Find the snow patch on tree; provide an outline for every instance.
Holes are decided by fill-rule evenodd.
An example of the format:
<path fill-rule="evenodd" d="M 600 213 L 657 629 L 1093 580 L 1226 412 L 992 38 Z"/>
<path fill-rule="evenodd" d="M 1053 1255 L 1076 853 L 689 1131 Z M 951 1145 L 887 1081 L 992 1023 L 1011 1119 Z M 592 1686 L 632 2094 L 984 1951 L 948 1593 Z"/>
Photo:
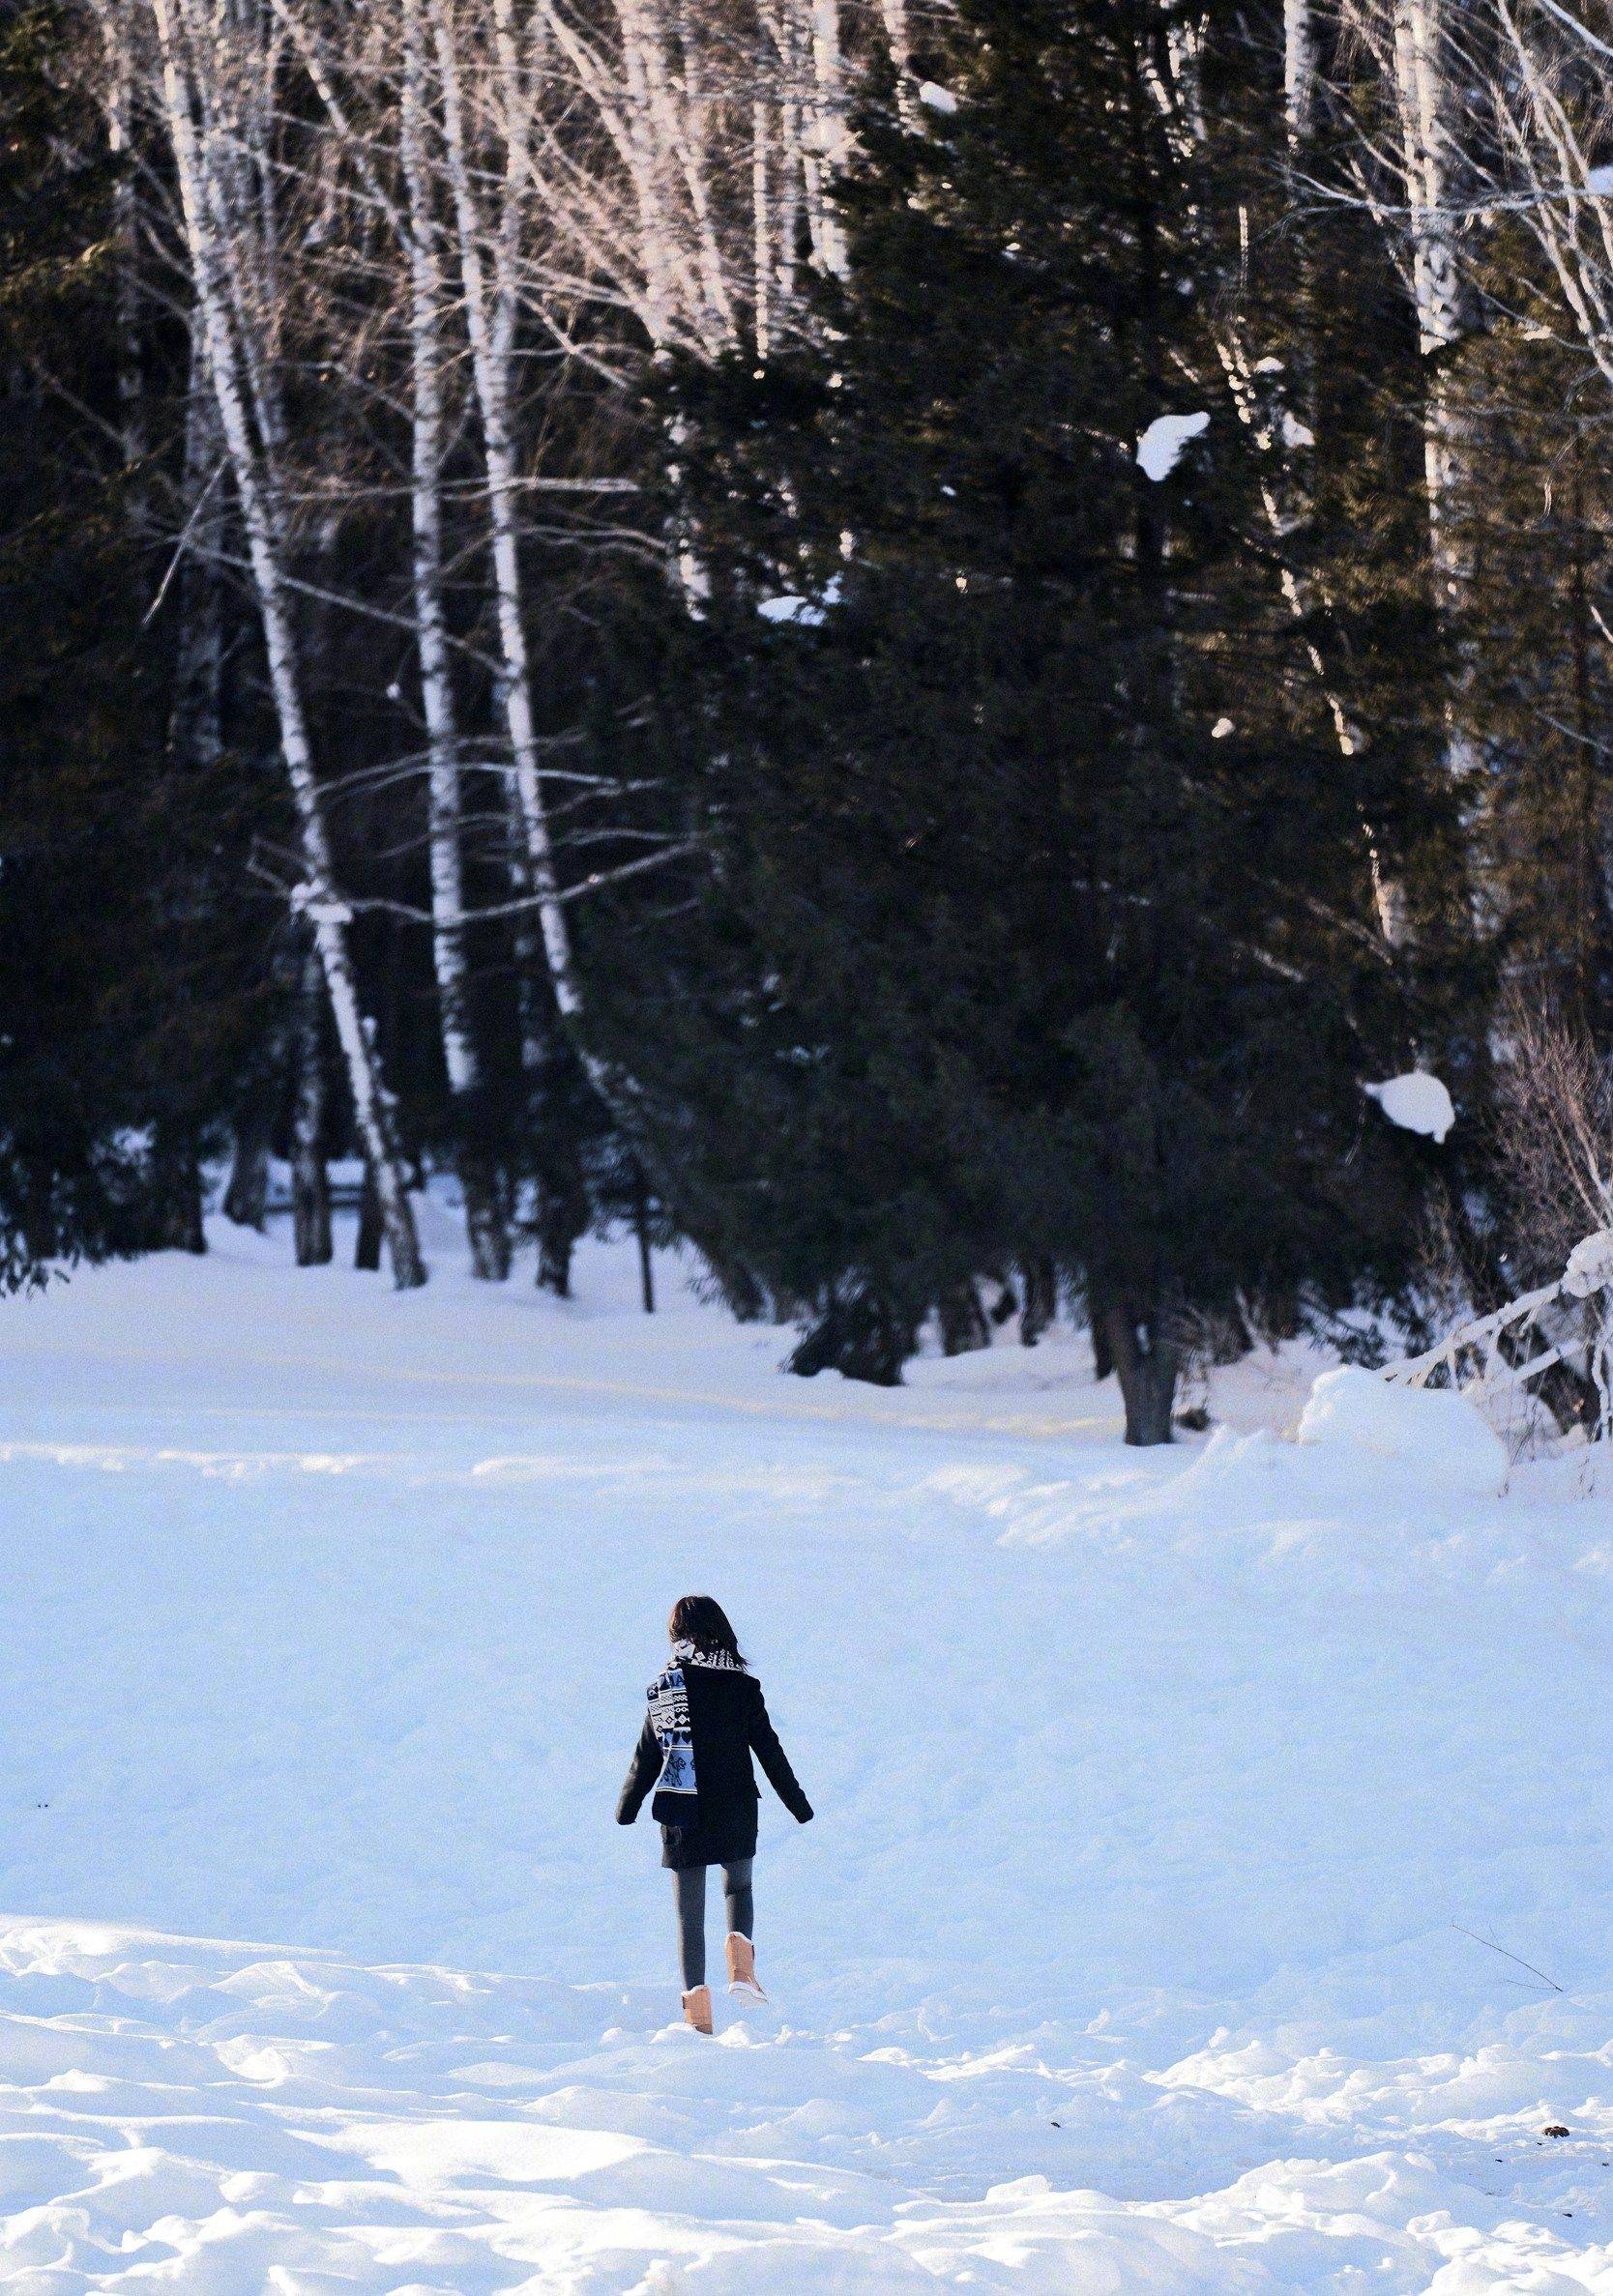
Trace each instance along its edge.
<path fill-rule="evenodd" d="M 841 579 L 837 576 L 832 576 L 817 598 L 802 594 L 787 594 L 761 600 L 756 610 L 761 618 L 776 625 L 818 627 L 824 622 L 827 610 L 839 602 L 842 593 Z"/>
<path fill-rule="evenodd" d="M 1613 1231 L 1601 1230 L 1585 1237 L 1574 1247 L 1568 1260 L 1562 1281 L 1563 1292 L 1574 1299 L 1588 1298 L 1613 1286 Z"/>
<path fill-rule="evenodd" d="M 1208 412 L 1201 411 L 1189 414 L 1160 416 L 1151 422 L 1138 441 L 1135 459 L 1148 478 L 1157 482 L 1161 481 L 1174 470 L 1187 443 L 1206 430 L 1211 420 Z"/>
<path fill-rule="evenodd" d="M 774 624 L 816 626 L 824 621 L 824 610 L 821 603 L 805 596 L 791 594 L 761 600 L 757 610 L 762 619 Z"/>
<path fill-rule="evenodd" d="M 1381 1083 L 1364 1085 L 1363 1090 L 1379 1104 L 1391 1123 L 1442 1144 L 1456 1119 L 1451 1093 L 1442 1080 L 1428 1072 L 1415 1069 Z"/>

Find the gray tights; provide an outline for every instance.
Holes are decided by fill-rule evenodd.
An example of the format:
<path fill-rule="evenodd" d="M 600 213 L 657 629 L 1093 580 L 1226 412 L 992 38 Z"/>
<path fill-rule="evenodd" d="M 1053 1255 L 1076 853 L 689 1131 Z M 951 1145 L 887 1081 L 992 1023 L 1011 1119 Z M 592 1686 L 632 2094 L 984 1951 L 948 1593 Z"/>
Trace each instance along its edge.
<path fill-rule="evenodd" d="M 672 1872 L 679 1933 L 679 1942 L 684 1990 L 690 1992 L 706 1982 L 705 1906 L 707 1868 L 700 1866 Z M 752 1859 L 748 1857 L 724 1862 L 721 1869 L 727 1929 L 750 1938 L 753 1934 Z"/>

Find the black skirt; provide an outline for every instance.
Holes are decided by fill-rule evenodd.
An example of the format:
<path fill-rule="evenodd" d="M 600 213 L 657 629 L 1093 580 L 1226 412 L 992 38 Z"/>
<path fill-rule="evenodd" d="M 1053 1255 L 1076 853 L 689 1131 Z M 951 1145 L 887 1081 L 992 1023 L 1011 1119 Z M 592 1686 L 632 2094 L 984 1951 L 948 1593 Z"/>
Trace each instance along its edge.
<path fill-rule="evenodd" d="M 699 1817 L 689 1826 L 661 1825 L 662 1847 L 661 1866 L 669 1870 L 686 1871 L 700 1867 L 730 1864 L 739 1859 L 754 1857 L 757 1844 L 757 1806 L 752 1801 L 748 1817 L 744 1812 L 730 1809 L 709 1822 Z"/>

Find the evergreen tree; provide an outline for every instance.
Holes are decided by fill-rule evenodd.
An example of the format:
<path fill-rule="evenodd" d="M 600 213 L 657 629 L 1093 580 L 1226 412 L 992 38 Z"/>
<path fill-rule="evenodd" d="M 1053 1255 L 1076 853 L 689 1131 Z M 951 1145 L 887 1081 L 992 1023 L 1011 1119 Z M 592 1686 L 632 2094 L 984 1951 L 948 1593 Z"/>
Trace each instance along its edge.
<path fill-rule="evenodd" d="M 199 771 L 170 744 L 175 677 L 172 615 L 147 613 L 162 566 L 134 503 L 154 470 L 131 465 L 120 421 L 112 165 L 73 64 L 74 24 L 45 0 L 12 12 L 0 42 L 0 139 L 8 158 L 0 195 L 0 1283 L 30 1280 L 46 1262 L 199 1239 L 198 1160 L 228 1101 L 232 1072 L 245 1061 L 265 999 L 264 920 L 240 895 L 249 838 L 263 813 L 230 759 Z M 158 372 L 151 378 L 149 433 L 154 465 L 176 425 Z"/>
<path fill-rule="evenodd" d="M 1417 1156 L 1364 1112 L 1359 1080 L 1405 1047 L 1404 965 L 1382 947 L 1372 892 L 1368 792 L 1318 735 L 1294 628 L 1262 548 L 1253 443 L 1224 395 L 1213 330 L 1239 255 L 1215 236 L 1233 208 L 1215 135 L 1181 133 L 1180 102 L 1235 129 L 1249 49 L 1229 11 L 1211 11 L 1190 91 L 1181 90 L 1163 14 L 1140 0 L 964 0 L 923 132 L 871 106 L 843 202 L 850 270 L 824 299 L 816 346 L 773 364 L 687 379 L 680 408 L 693 524 L 712 586 L 705 618 L 713 716 L 705 804 L 720 840 L 700 964 L 707 986 L 685 1009 L 676 1087 L 704 1117 L 689 1155 L 741 1259 L 814 1322 L 796 1363 L 894 1380 L 928 1309 L 948 1310 L 984 1272 L 1048 1261 L 1080 1285 L 1125 1392 L 1129 1439 L 1167 1439 L 1182 1316 L 1299 1293 L 1335 1302 L 1404 1274 L 1418 1196 Z"/>

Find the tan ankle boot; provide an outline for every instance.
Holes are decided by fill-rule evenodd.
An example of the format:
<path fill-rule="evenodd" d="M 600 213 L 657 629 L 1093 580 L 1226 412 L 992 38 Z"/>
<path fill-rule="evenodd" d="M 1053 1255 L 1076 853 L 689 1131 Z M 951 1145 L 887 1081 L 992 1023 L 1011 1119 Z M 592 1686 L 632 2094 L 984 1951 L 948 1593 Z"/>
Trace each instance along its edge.
<path fill-rule="evenodd" d="M 757 2000 L 766 2000 L 766 1995 L 755 1979 L 753 1948 L 750 1940 L 739 1933 L 728 1933 L 726 1939 L 726 1958 L 730 1991 L 743 1993 Z"/>
<path fill-rule="evenodd" d="M 713 2033 L 712 2000 L 709 1986 L 703 1986 L 682 1994 L 682 2002 L 686 2020 L 694 2031 L 708 2036 Z"/>

